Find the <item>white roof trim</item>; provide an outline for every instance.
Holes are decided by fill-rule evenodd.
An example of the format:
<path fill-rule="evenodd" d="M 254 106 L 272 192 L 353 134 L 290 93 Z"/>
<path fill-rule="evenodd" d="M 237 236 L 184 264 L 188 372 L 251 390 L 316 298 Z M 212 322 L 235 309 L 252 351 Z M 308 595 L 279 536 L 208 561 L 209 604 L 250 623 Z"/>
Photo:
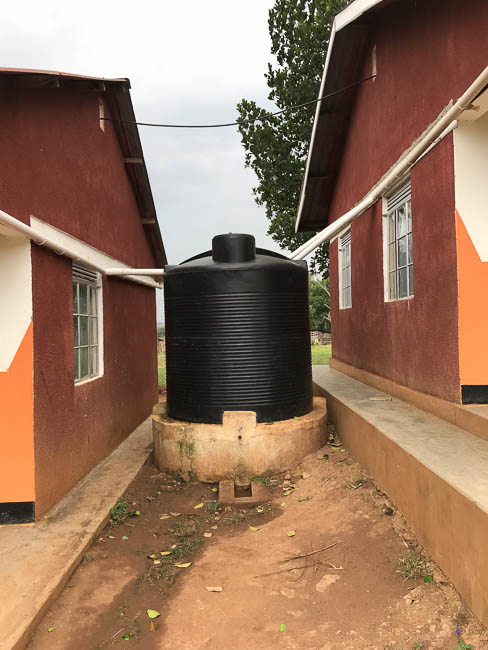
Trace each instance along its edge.
<path fill-rule="evenodd" d="M 300 222 L 305 196 L 305 192 L 309 170 L 312 150 L 317 128 L 321 102 L 317 102 L 312 131 L 311 139 L 308 152 L 304 177 L 304 181 L 302 185 L 299 206 L 295 226 L 295 232 L 298 232 L 298 227 Z M 323 95 L 329 62 L 332 50 L 336 29 L 337 16 L 333 22 L 325 64 L 318 97 Z"/>
<path fill-rule="evenodd" d="M 340 30 L 349 24 L 353 22 L 363 14 L 384 1 L 385 0 L 355 0 L 338 14 L 335 19 L 336 31 Z"/>
<path fill-rule="evenodd" d="M 335 17 L 332 28 L 320 89 L 318 97 L 323 95 L 328 68 L 334 41 L 335 33 L 343 28 L 353 22 L 364 13 L 385 0 L 355 0 Z M 310 166 L 311 153 L 313 149 L 321 103 L 317 102 L 311 138 L 307 158 L 303 184 L 302 185 L 298 211 L 295 226 L 295 232 L 298 232 L 306 191 L 307 180 Z"/>

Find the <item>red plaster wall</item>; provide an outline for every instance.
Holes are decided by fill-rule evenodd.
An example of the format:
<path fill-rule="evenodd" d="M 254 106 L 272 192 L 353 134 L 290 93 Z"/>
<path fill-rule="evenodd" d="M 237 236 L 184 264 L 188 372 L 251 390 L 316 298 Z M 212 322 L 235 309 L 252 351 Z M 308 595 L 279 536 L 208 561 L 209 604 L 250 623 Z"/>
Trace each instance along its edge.
<path fill-rule="evenodd" d="M 452 136 L 448 136 L 411 170 L 412 191 L 414 266 L 414 299 L 384 303 L 381 204 L 377 204 L 352 224 L 352 310 L 338 310 L 337 242 L 331 246 L 331 298 L 333 355 L 338 359 L 426 393 L 459 402 L 459 362 L 458 355 L 456 247 L 453 154 Z M 488 17 L 488 4 L 483 0 L 460 3 L 455 0 L 440 0 L 424 3 L 411 1 L 391 5 L 374 23 L 363 71 L 364 77 L 371 73 L 370 51 L 376 43 L 378 79 L 360 87 L 348 134 L 330 213 L 331 222 L 355 204 L 379 179 L 408 147 L 435 119 L 450 100 L 458 97 L 484 68 L 488 59 L 488 42 L 484 35 Z"/>
<path fill-rule="evenodd" d="M 104 354 L 105 369 L 103 377 L 79 386 L 74 386 L 71 261 L 34 244 L 32 249 L 34 345 L 34 420 L 36 487 L 36 516 L 40 516 L 63 496 L 73 485 L 147 417 L 157 399 L 155 290 L 123 280 L 103 278 Z M 0 207 L 26 222 L 31 214 L 128 263 L 140 267 L 154 266 L 154 259 L 143 231 L 137 206 L 113 128 L 107 123 L 105 133 L 99 127 L 99 94 L 59 90 L 11 90 L 3 80 L 0 86 Z"/>

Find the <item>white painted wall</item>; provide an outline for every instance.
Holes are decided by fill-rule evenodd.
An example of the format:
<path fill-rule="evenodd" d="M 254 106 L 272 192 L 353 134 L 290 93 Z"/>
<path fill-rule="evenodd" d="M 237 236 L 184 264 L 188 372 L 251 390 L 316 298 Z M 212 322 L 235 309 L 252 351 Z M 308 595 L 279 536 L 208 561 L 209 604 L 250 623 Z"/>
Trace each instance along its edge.
<path fill-rule="evenodd" d="M 475 121 L 459 121 L 458 127 L 454 132 L 455 199 L 456 207 L 482 262 L 488 261 L 488 111 Z"/>
<path fill-rule="evenodd" d="M 0 373 L 8 370 L 22 341 L 32 319 L 32 283 L 31 260 L 31 246 L 30 241 L 24 238 L 6 236 L 0 232 Z"/>

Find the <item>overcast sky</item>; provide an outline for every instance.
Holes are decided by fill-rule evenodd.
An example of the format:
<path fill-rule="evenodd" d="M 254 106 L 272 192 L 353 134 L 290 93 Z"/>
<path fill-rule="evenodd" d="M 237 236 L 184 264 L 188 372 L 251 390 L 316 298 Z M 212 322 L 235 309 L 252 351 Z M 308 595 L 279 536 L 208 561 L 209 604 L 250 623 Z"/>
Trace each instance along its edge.
<path fill-rule="evenodd" d="M 184 2 L 144 0 L 138 2 L 86 0 L 82 3 L 56 0 L 20 1 L 2 4 L 0 30 L 0 66 L 23 67 L 54 70 L 106 77 L 130 77 L 136 117 L 142 121 L 188 123 L 227 122 L 237 119 L 236 103 L 243 98 L 254 99 L 262 105 L 270 106 L 266 99 L 268 89 L 263 75 L 271 58 L 267 19 L 274 0 L 188 0 Z M 266 235 L 267 225 L 264 210 L 254 203 L 252 189 L 255 179 L 253 172 L 244 168 L 244 151 L 236 128 L 208 130 L 173 130 L 139 127 L 160 225 L 169 261 L 175 264 L 210 247 L 212 236 L 226 231 L 254 233 L 258 245 L 275 250 L 280 248 Z M 158 310 L 161 315 L 162 293 L 158 291 Z"/>

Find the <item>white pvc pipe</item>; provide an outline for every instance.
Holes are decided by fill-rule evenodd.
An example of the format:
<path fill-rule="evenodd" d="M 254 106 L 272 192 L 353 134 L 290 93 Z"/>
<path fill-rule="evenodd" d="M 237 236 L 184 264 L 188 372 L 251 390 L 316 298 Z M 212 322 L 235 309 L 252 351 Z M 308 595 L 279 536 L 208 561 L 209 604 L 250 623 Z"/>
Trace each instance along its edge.
<path fill-rule="evenodd" d="M 66 246 L 61 246 L 47 236 L 38 232 L 33 228 L 5 212 L 0 209 L 0 223 L 21 233 L 36 244 L 45 246 L 52 250 L 58 254 L 67 256 L 73 260 L 82 262 L 87 267 L 106 275 L 106 270 L 105 268 L 82 256 L 77 252 Z M 128 273 L 123 275 L 129 280 L 155 288 L 161 288 L 160 284 L 153 280 L 136 277 L 137 269 L 122 269 Z"/>
<path fill-rule="evenodd" d="M 401 160 L 393 165 L 377 185 L 368 192 L 358 204 L 309 240 L 290 255 L 290 259 L 303 259 L 325 241 L 330 240 L 350 224 L 367 209 L 383 196 L 390 187 L 396 184 L 406 171 L 416 163 L 436 141 L 441 136 L 445 135 L 457 125 L 453 124 L 463 111 L 468 109 L 471 103 L 488 83 L 488 65 L 463 94 L 429 130 L 422 136 L 418 140 Z"/>
<path fill-rule="evenodd" d="M 106 268 L 104 273 L 108 276 L 146 275 L 153 276 L 164 276 L 164 269 L 160 268 L 136 268 L 138 269 L 130 268 L 115 267 L 113 268 Z"/>

